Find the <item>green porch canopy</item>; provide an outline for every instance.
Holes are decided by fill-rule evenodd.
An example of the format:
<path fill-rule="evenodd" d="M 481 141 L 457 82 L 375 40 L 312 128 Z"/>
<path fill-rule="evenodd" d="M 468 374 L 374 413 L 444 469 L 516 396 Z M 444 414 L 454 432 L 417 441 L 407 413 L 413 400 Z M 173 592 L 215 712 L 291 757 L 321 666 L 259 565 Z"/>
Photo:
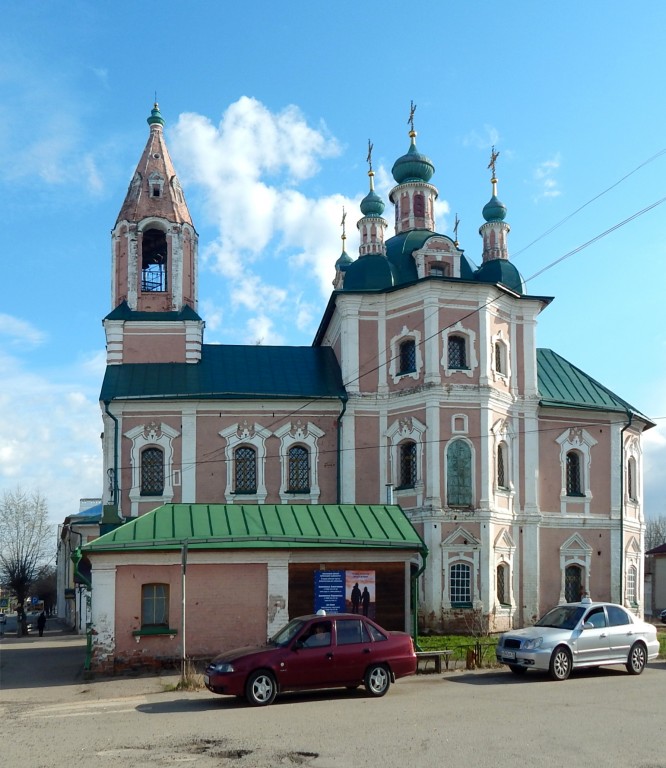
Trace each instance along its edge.
<path fill-rule="evenodd" d="M 178 550 L 185 544 L 191 549 L 209 550 L 256 549 L 322 549 L 341 548 L 410 550 L 426 556 L 427 548 L 399 505 L 315 505 L 166 504 L 127 522 L 81 547 L 86 555 L 100 552 Z"/>

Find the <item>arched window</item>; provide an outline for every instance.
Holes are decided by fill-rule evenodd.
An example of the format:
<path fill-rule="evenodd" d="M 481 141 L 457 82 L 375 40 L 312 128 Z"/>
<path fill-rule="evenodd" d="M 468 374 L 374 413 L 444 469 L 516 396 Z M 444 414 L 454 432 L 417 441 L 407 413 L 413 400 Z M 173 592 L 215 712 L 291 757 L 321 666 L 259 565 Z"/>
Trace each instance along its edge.
<path fill-rule="evenodd" d="M 471 580 L 471 566 L 465 563 L 455 563 L 450 566 L 449 576 L 450 598 L 451 606 L 471 606 L 472 601 Z"/>
<path fill-rule="evenodd" d="M 634 457 L 630 457 L 627 464 L 627 490 L 628 498 L 632 501 L 637 501 L 636 478 L 636 461 Z"/>
<path fill-rule="evenodd" d="M 400 345 L 400 368 L 398 372 L 400 374 L 410 373 L 416 371 L 416 347 L 414 339 L 409 339 L 404 341 Z"/>
<path fill-rule="evenodd" d="M 414 216 L 421 218 L 425 216 L 425 197 L 422 193 L 418 193 L 414 195 L 413 205 L 414 207 Z"/>
<path fill-rule="evenodd" d="M 146 447 L 141 453 L 141 490 L 140 492 L 142 496 L 162 496 L 164 489 L 164 453 L 162 449 L 157 447 Z"/>
<path fill-rule="evenodd" d="M 567 496 L 584 496 L 582 490 L 583 486 L 581 472 L 582 472 L 581 461 L 581 457 L 579 451 L 571 450 L 566 455 L 566 488 Z"/>
<path fill-rule="evenodd" d="M 242 446 L 235 449 L 234 454 L 235 488 L 236 493 L 256 494 L 257 490 L 257 457 L 256 450 L 249 446 Z"/>
<path fill-rule="evenodd" d="M 582 568 L 577 565 L 568 565 L 565 570 L 565 599 L 567 603 L 581 601 L 583 591 Z"/>
<path fill-rule="evenodd" d="M 415 442 L 411 441 L 406 441 L 400 444 L 400 488 L 414 488 L 417 478 L 417 447 Z"/>
<path fill-rule="evenodd" d="M 508 587 L 509 589 L 508 566 L 506 563 L 502 563 L 497 566 L 496 573 L 496 587 L 497 601 L 502 605 L 509 605 L 510 603 Z"/>
<path fill-rule="evenodd" d="M 471 449 L 468 443 L 461 439 L 450 442 L 447 451 L 447 500 L 448 506 L 457 506 L 468 507 L 472 505 L 472 460 Z"/>
<path fill-rule="evenodd" d="M 505 489 L 509 487 L 508 478 L 508 467 L 507 446 L 505 442 L 500 442 L 497 447 L 497 474 L 496 479 L 498 488 Z"/>
<path fill-rule="evenodd" d="M 167 244 L 166 235 L 163 231 L 156 229 L 149 229 L 143 232 L 141 244 L 142 266 L 141 291 L 146 292 L 163 292 L 167 290 Z"/>
<path fill-rule="evenodd" d="M 287 491 L 290 493 L 309 493 L 310 487 L 309 452 L 304 446 L 293 446 L 289 449 L 288 460 L 288 486 Z"/>
<path fill-rule="evenodd" d="M 468 369 L 466 347 L 466 341 L 465 337 L 457 335 L 452 335 L 448 337 L 448 367 L 451 369 Z"/>
<path fill-rule="evenodd" d="M 142 584 L 142 595 L 141 624 L 142 628 L 147 627 L 169 627 L 169 584 L 154 583 L 156 584 Z"/>
<path fill-rule="evenodd" d="M 637 587 L 637 570 L 635 566 L 632 565 L 628 567 L 626 577 L 626 591 L 627 599 L 630 604 L 635 604 L 638 602 Z"/>
<path fill-rule="evenodd" d="M 494 365 L 496 373 L 504 374 L 505 372 L 504 368 L 503 353 L 502 346 L 500 342 L 495 342 L 494 347 Z"/>

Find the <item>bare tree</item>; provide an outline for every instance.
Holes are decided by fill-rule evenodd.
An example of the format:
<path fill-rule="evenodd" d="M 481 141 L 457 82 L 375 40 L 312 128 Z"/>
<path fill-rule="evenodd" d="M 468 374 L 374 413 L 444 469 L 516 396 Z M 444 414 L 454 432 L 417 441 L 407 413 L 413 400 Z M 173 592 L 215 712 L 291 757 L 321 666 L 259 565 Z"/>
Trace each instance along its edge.
<path fill-rule="evenodd" d="M 666 543 L 666 515 L 662 515 L 655 518 L 646 519 L 645 546 L 645 550 L 647 551 L 663 544 Z"/>
<path fill-rule="evenodd" d="M 25 603 L 33 584 L 53 560 L 55 548 L 54 539 L 54 526 L 48 522 L 48 511 L 46 501 L 39 491 L 27 493 L 18 488 L 14 491 L 5 491 L 0 502 L 0 582 L 16 596 L 18 617 L 17 628 L 18 633 L 26 633 Z"/>

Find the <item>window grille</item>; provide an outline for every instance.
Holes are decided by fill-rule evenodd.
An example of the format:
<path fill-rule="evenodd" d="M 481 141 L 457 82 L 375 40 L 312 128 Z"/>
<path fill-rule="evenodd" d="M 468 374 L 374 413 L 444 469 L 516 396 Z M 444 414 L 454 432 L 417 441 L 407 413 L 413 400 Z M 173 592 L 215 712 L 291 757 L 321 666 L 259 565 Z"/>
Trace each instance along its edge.
<path fill-rule="evenodd" d="M 164 488 L 164 455 L 162 449 L 155 447 L 144 448 L 141 454 L 141 495 L 154 496 L 159 496 L 163 494 Z"/>
<path fill-rule="evenodd" d="M 497 599 L 500 604 L 508 604 L 509 600 L 507 599 L 506 584 L 506 567 L 503 563 L 497 566 L 496 574 L 497 588 Z"/>
<path fill-rule="evenodd" d="M 471 604 L 471 570 L 470 566 L 464 563 L 455 563 L 450 568 L 450 600 L 452 604 Z"/>
<path fill-rule="evenodd" d="M 166 266 L 161 264 L 152 264 L 142 270 L 141 290 L 144 292 L 162 292 L 166 291 L 167 276 L 166 275 Z"/>
<path fill-rule="evenodd" d="M 571 565 L 566 567 L 565 572 L 565 598 L 566 602 L 577 602 L 581 599 L 582 593 L 582 569 L 577 565 Z"/>
<path fill-rule="evenodd" d="M 288 492 L 295 493 L 303 493 L 309 492 L 310 488 L 309 483 L 309 457 L 308 450 L 301 446 L 294 446 L 289 449 L 288 462 L 288 471 L 289 475 Z"/>
<path fill-rule="evenodd" d="M 467 369 L 466 341 L 464 337 L 455 335 L 453 335 L 448 337 L 448 369 Z"/>
<path fill-rule="evenodd" d="M 580 454 L 575 451 L 569 451 L 566 456 L 566 486 L 567 496 L 583 496 L 582 489 Z"/>
<path fill-rule="evenodd" d="M 141 623 L 142 627 L 157 626 L 168 626 L 169 622 L 168 618 L 169 584 L 144 584 L 142 587 L 142 606 Z"/>
<path fill-rule="evenodd" d="M 235 485 L 235 493 L 257 493 L 257 465 L 256 452 L 253 447 L 243 446 L 236 449 L 234 453 Z"/>
<path fill-rule="evenodd" d="M 410 441 L 400 444 L 400 488 L 414 488 L 417 477 L 417 448 L 416 443 Z"/>
<path fill-rule="evenodd" d="M 451 442 L 447 450 L 447 502 L 449 506 L 470 507 L 472 503 L 472 459 L 470 446 L 463 440 L 458 439 Z"/>
<path fill-rule="evenodd" d="M 400 367 L 399 374 L 410 373 L 416 371 L 416 344 L 412 338 L 401 343 L 399 352 L 400 356 Z"/>
<path fill-rule="evenodd" d="M 499 488 L 507 488 L 506 473 L 506 446 L 503 442 L 498 445 L 497 456 L 497 484 Z"/>

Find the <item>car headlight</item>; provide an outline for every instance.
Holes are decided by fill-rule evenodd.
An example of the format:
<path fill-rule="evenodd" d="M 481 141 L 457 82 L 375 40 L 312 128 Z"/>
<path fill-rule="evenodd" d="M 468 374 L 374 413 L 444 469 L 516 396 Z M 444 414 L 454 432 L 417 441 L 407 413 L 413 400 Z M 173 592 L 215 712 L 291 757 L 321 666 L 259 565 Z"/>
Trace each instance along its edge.
<path fill-rule="evenodd" d="M 533 650 L 538 648 L 542 645 L 543 639 L 542 637 L 538 637 L 530 640 L 526 640 L 523 646 L 523 650 Z"/>
<path fill-rule="evenodd" d="M 229 663 L 222 662 L 220 663 L 215 663 L 210 665 L 209 669 L 213 672 L 220 674 L 235 672 L 233 664 Z"/>

